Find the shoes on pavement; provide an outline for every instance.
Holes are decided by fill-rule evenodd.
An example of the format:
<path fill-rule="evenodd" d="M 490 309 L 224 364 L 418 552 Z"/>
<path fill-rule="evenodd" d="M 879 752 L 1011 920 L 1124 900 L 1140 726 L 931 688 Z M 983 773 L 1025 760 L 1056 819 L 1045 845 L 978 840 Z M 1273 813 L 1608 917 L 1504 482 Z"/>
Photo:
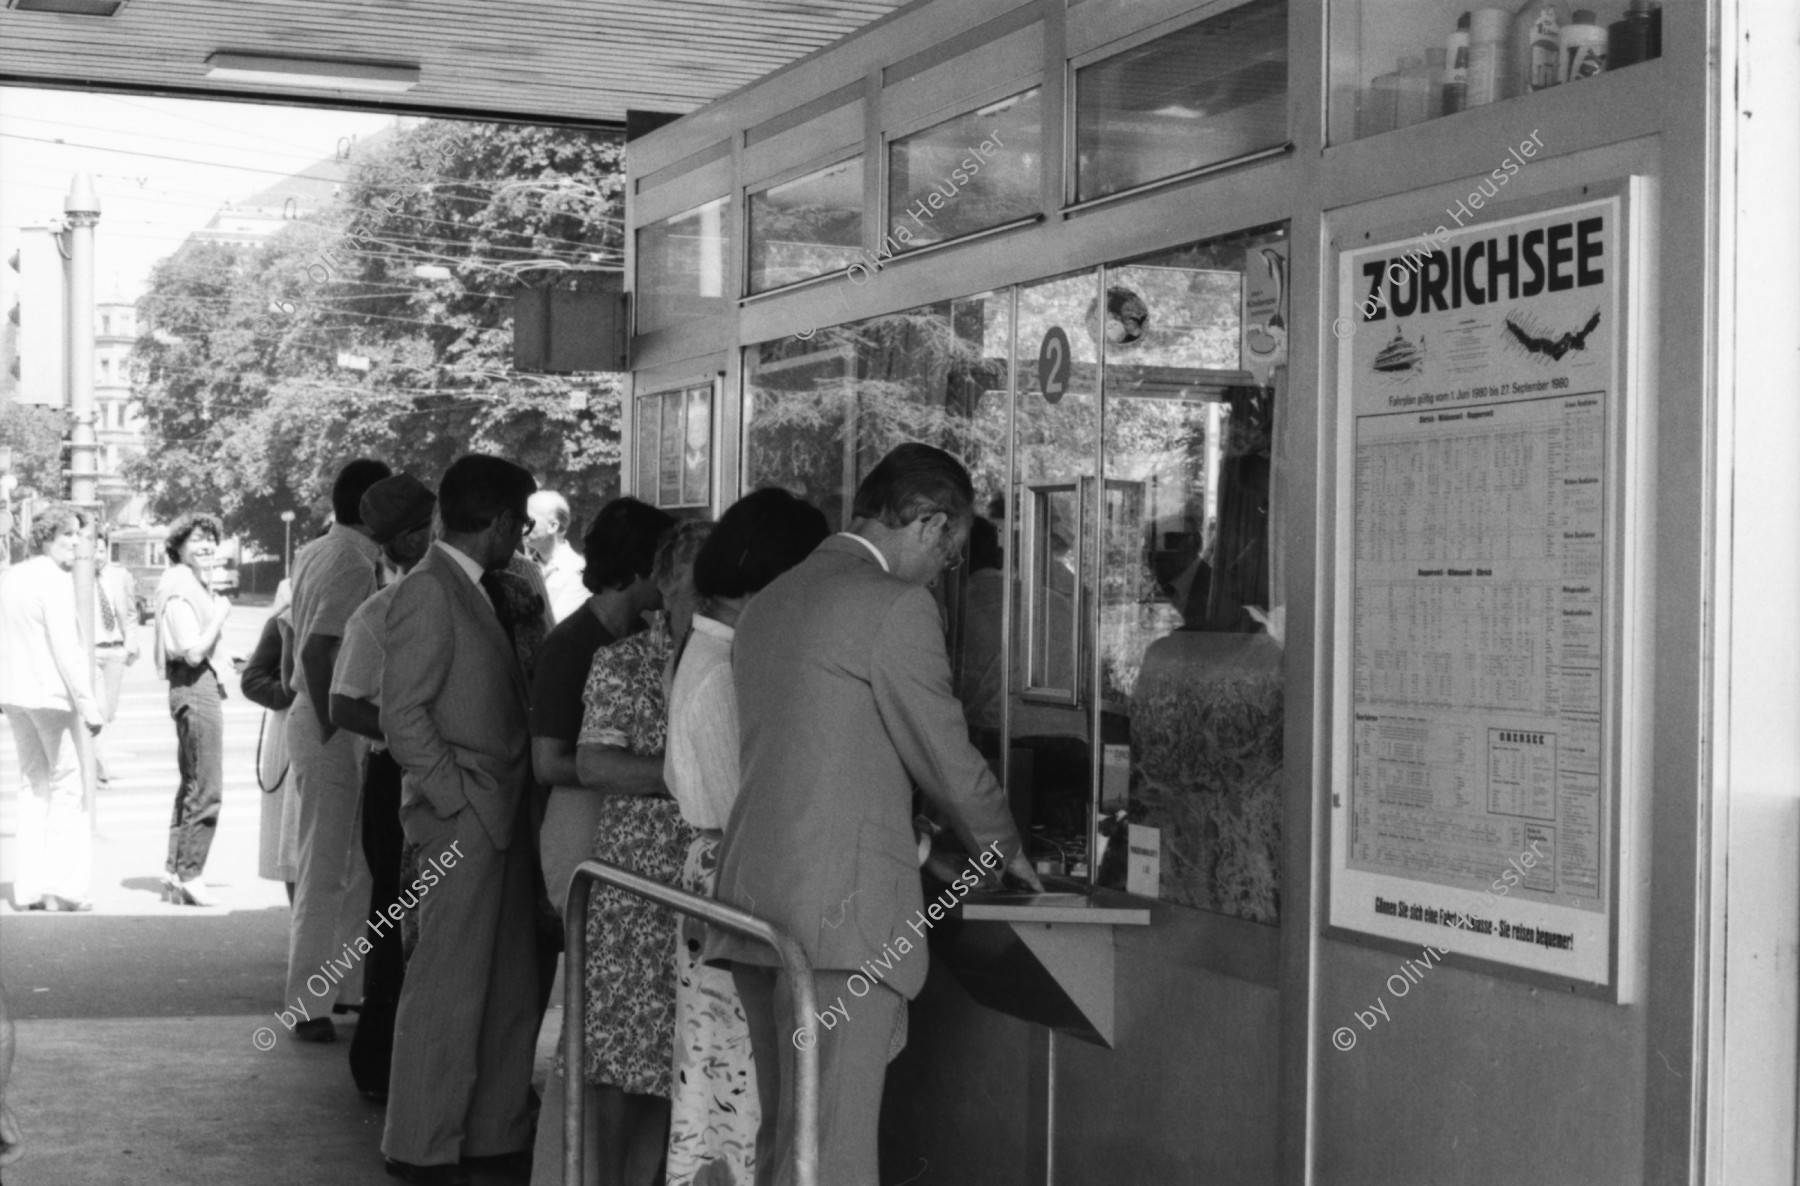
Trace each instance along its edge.
<path fill-rule="evenodd" d="M 89 912 L 93 909 L 91 902 L 76 900 L 52 894 L 44 896 L 42 908 L 50 911 L 63 912 Z"/>
<path fill-rule="evenodd" d="M 530 1149 L 501 1154 L 481 1156 L 464 1156 L 461 1165 L 467 1168 L 509 1179 L 528 1182 L 531 1178 L 533 1158 Z"/>
<path fill-rule="evenodd" d="M 49 899 L 50 895 L 45 895 L 27 904 L 25 908 L 30 911 L 45 911 L 51 908 Z"/>
<path fill-rule="evenodd" d="M 363 1008 L 362 1004 L 348 1004 L 340 1002 L 334 1004 L 331 1012 L 335 1015 L 345 1015 L 351 1013 L 361 1014 Z"/>
<path fill-rule="evenodd" d="M 333 1022 L 328 1018 L 323 1017 L 299 1022 L 293 1029 L 293 1035 L 297 1040 L 315 1043 L 331 1043 L 336 1041 L 336 1031 Z"/>
<path fill-rule="evenodd" d="M 470 1179 L 459 1164 L 417 1165 L 393 1159 L 385 1159 L 386 1172 L 390 1175 L 418 1186 L 466 1186 Z"/>
<path fill-rule="evenodd" d="M 170 900 L 179 905 L 188 905 L 206 907 L 217 905 L 217 900 L 212 887 L 201 878 L 197 877 L 191 880 L 179 881 L 171 879 L 169 885 Z"/>

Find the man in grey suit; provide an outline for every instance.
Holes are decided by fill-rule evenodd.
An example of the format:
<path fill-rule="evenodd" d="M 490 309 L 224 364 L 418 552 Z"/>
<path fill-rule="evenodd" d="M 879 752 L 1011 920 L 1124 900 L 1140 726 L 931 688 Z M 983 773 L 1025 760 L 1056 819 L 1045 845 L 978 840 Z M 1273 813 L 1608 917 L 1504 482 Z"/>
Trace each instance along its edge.
<path fill-rule="evenodd" d="M 960 895 L 998 865 L 1038 888 L 1000 786 L 970 741 L 962 706 L 955 700 L 939 609 L 927 587 L 960 559 L 972 519 L 972 484 L 953 456 L 924 444 L 905 444 L 890 452 L 857 489 L 851 531 L 834 536 L 750 601 L 736 629 L 733 664 L 741 733 L 741 786 L 721 847 L 717 897 L 774 922 L 802 944 L 814 968 L 820 1015 L 820 1181 L 837 1186 L 877 1186 L 877 1122 L 888 1060 L 904 1043 L 906 1002 L 922 989 L 927 969 L 917 842 L 911 823 L 914 784 L 942 810 L 969 853 L 988 852 L 987 866 L 973 864 Z M 764 1118 L 757 1155 L 758 1184 L 789 1183 L 792 1154 L 794 1054 L 806 1035 L 793 1033 L 791 987 L 766 947 L 713 932 L 707 956 L 730 961 L 750 1025 Z"/>
<path fill-rule="evenodd" d="M 396 586 L 387 610 L 379 721 L 392 756 L 402 768 L 401 818 L 407 840 L 431 853 L 454 848 L 460 857 L 427 892 L 418 890 L 420 929 L 397 1012 L 383 1149 L 389 1173 L 413 1183 L 456 1183 L 466 1180 L 459 1163 L 519 1167 L 532 1143 L 529 1084 L 536 1032 L 535 902 L 524 789 L 528 775 L 526 684 L 494 587 L 530 525 L 525 506 L 536 484 L 526 471 L 500 458 L 476 454 L 458 459 L 444 475 L 437 498 L 442 535 L 411 574 Z"/>

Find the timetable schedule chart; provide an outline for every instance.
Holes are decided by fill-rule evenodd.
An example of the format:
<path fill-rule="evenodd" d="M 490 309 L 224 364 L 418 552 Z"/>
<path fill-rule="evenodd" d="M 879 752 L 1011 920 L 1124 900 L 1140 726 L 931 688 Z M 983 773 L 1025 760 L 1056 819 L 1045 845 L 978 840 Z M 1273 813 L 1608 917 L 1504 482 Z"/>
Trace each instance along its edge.
<path fill-rule="evenodd" d="M 1351 868 L 1464 888 L 1485 887 L 1526 850 L 1540 854 L 1519 887 L 1545 902 L 1602 911 L 1603 800 L 1600 768 L 1606 393 L 1589 391 L 1359 415 L 1355 423 L 1354 481 L 1353 700 L 1348 861 Z"/>

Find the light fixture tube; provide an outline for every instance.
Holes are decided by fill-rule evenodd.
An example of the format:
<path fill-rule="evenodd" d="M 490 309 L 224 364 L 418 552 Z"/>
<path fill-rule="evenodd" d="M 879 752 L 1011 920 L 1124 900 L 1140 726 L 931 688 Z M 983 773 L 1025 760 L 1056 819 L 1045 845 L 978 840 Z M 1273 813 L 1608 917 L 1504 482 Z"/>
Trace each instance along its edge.
<path fill-rule="evenodd" d="M 397 93 L 412 89 L 420 80 L 420 68 L 416 65 L 393 63 L 292 57 L 217 51 L 207 58 L 208 79 L 295 87 Z"/>

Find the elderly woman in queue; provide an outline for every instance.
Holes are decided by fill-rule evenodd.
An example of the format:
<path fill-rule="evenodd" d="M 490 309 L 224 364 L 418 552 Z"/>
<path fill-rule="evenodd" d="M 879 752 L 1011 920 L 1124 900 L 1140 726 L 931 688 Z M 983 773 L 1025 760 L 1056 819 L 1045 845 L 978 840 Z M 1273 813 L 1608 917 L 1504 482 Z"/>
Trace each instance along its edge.
<path fill-rule="evenodd" d="M 699 605 L 671 687 L 664 780 L 686 822 L 696 831 L 680 875 L 681 888 L 710 898 L 715 892 L 718 846 L 739 790 L 739 739 L 731 660 L 735 624 L 751 597 L 810 553 L 830 532 L 825 515 L 781 488 L 750 493 L 727 510 L 695 558 L 693 584 Z M 730 970 L 702 965 L 699 938 L 690 923 L 678 947 L 667 1186 L 687 1186 L 725 1180 L 748 1184 L 757 1180 L 755 1147 L 761 1112 L 749 1030 Z"/>
<path fill-rule="evenodd" d="M 666 679 L 695 611 L 691 566 L 712 525 L 685 521 L 659 544 L 652 573 L 662 614 L 642 631 L 596 652 L 584 693 L 586 707 L 577 752 L 577 768 L 582 784 L 603 793 L 591 856 L 666 883 L 677 882 L 693 834 L 662 780 L 666 732 Z M 599 1088 L 603 1186 L 646 1186 L 659 1181 L 667 1142 L 674 1015 L 676 920 L 670 912 L 636 897 L 603 886 L 594 892 L 587 919 L 587 1082 Z"/>
<path fill-rule="evenodd" d="M 167 898 L 177 904 L 205 906 L 215 904 L 202 875 L 216 828 L 223 787 L 223 690 L 214 662 L 228 657 L 221 634 L 232 609 L 228 600 L 211 589 L 211 576 L 223 530 L 219 520 L 210 514 L 188 514 L 178 519 L 169 527 L 164 544 L 171 565 L 158 583 L 155 600 L 156 660 L 169 684 L 169 705 L 176 727 L 180 781 L 174 803 L 165 876 Z"/>
<path fill-rule="evenodd" d="M 82 911 L 90 909 L 91 827 L 78 758 L 76 729 L 98 735 L 105 716 L 79 639 L 72 574 L 79 535 L 87 523 L 84 515 L 70 504 L 53 503 L 33 517 L 27 540 L 34 556 L 0 575 L 0 704 L 13 730 L 24 792 L 19 798 L 14 904 L 27 909 Z"/>

